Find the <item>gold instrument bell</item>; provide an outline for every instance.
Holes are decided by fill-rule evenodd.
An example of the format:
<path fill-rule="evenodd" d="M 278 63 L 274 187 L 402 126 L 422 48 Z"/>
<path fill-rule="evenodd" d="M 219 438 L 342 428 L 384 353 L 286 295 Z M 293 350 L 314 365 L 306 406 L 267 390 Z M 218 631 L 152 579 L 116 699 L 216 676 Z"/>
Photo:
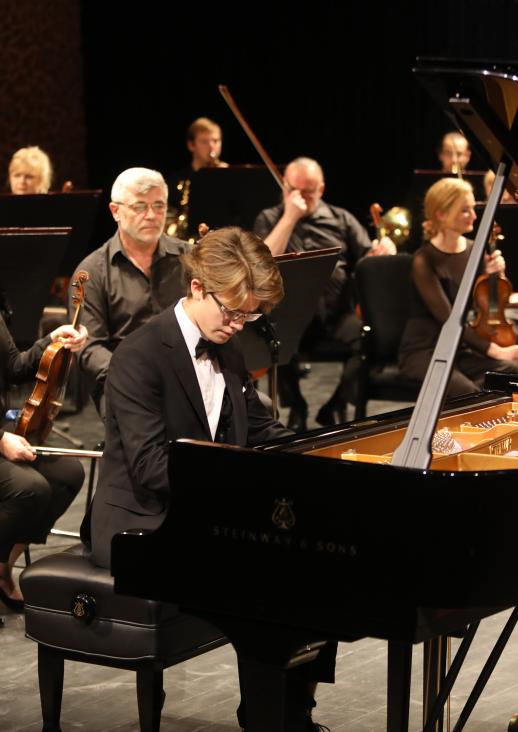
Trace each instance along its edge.
<path fill-rule="evenodd" d="M 384 236 L 388 237 L 393 241 L 397 248 L 402 247 L 409 239 L 411 232 L 411 215 L 409 210 L 403 207 L 395 206 L 389 209 L 385 214 L 381 215 L 382 210 L 380 204 L 374 203 L 370 208 L 372 218 L 376 227 L 377 234 L 377 238 L 380 239 Z"/>
<path fill-rule="evenodd" d="M 176 187 L 180 198 L 178 206 L 169 208 L 166 217 L 165 231 L 170 236 L 175 236 L 181 239 L 187 239 L 189 225 L 188 216 L 188 211 L 190 191 L 190 180 L 180 180 Z"/>

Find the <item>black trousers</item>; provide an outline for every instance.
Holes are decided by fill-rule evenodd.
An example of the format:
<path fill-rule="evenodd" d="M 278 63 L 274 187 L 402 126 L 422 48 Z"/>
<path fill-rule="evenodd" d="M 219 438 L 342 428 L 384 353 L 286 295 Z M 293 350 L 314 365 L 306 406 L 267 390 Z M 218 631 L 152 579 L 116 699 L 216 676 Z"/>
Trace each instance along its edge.
<path fill-rule="evenodd" d="M 485 371 L 491 371 L 514 374 L 518 372 L 518 363 L 511 361 L 494 359 L 467 348 L 460 348 L 455 359 L 454 366 L 448 385 L 447 392 L 448 397 L 460 396 L 480 390 L 483 386 Z M 403 374 L 410 378 L 418 380 L 424 379 L 434 350 L 430 349 L 406 354 L 400 360 L 400 367 Z"/>
<path fill-rule="evenodd" d="M 35 462 L 13 462 L 0 455 L 0 562 L 6 562 L 13 546 L 18 543 L 45 543 L 47 536 L 55 522 L 68 508 L 81 488 L 84 480 L 84 469 L 77 458 L 67 457 L 39 457 Z"/>
<path fill-rule="evenodd" d="M 285 726 L 286 732 L 297 732 L 308 729 L 307 723 L 308 715 L 316 705 L 315 700 L 309 691 L 308 685 L 315 682 L 334 683 L 337 648 L 337 642 L 329 641 L 321 648 L 313 661 L 301 664 L 289 670 L 286 675 L 286 722 Z M 246 730 L 246 711 L 245 704 L 242 700 L 237 710 L 238 722 L 242 728 Z"/>

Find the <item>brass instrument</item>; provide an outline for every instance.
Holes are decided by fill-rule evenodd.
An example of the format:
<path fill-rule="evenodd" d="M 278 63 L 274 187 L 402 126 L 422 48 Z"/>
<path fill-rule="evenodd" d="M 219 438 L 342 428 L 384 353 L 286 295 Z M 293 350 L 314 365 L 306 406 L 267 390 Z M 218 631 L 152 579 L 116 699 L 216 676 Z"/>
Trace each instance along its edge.
<path fill-rule="evenodd" d="M 405 208 L 397 206 L 392 207 L 383 215 L 381 215 L 382 209 L 378 203 L 373 203 L 370 208 L 371 216 L 375 225 L 378 239 L 387 236 L 392 240 L 398 249 L 402 247 L 408 241 L 411 231 L 411 215 L 409 210 Z"/>
<path fill-rule="evenodd" d="M 209 155 L 210 159 L 210 162 L 204 167 L 216 168 L 223 167 L 227 167 L 227 164 L 221 161 L 220 159 L 214 151 L 210 151 Z"/>
<path fill-rule="evenodd" d="M 169 236 L 175 236 L 181 239 L 187 239 L 188 231 L 188 212 L 190 189 L 190 179 L 179 181 L 176 187 L 178 191 L 181 195 L 178 207 L 173 207 L 168 209 L 165 228 L 166 232 Z"/>

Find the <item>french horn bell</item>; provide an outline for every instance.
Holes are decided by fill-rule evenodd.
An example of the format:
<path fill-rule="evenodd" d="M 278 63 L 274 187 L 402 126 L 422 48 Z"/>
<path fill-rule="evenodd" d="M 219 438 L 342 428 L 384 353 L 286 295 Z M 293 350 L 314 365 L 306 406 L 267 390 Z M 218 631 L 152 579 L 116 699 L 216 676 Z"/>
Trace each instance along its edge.
<path fill-rule="evenodd" d="M 397 206 L 392 207 L 382 216 L 382 209 L 379 203 L 373 203 L 370 207 L 370 213 L 374 224 L 376 228 L 376 234 L 379 240 L 385 236 L 389 237 L 394 243 L 397 248 L 402 247 L 410 237 L 411 231 L 411 215 L 409 210 L 405 208 Z"/>
<path fill-rule="evenodd" d="M 381 216 L 380 223 L 378 228 L 380 237 L 387 236 L 393 241 L 397 248 L 401 247 L 406 243 L 410 236 L 411 230 L 411 215 L 408 209 L 398 206 L 394 206 Z"/>

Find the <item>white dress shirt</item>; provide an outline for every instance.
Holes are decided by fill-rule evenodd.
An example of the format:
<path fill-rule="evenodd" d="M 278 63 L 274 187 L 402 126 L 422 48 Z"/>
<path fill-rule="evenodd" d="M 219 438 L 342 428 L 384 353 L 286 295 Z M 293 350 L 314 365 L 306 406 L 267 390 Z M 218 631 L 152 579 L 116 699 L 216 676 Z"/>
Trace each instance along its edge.
<path fill-rule="evenodd" d="M 205 337 L 198 328 L 190 319 L 185 311 L 183 304 L 186 298 L 182 298 L 175 306 L 174 311 L 181 331 L 192 359 L 203 400 L 212 438 L 214 440 L 220 416 L 225 386 L 225 381 L 220 369 L 217 359 L 212 360 L 205 354 L 197 360 L 195 356 L 195 349 L 199 339 Z"/>

